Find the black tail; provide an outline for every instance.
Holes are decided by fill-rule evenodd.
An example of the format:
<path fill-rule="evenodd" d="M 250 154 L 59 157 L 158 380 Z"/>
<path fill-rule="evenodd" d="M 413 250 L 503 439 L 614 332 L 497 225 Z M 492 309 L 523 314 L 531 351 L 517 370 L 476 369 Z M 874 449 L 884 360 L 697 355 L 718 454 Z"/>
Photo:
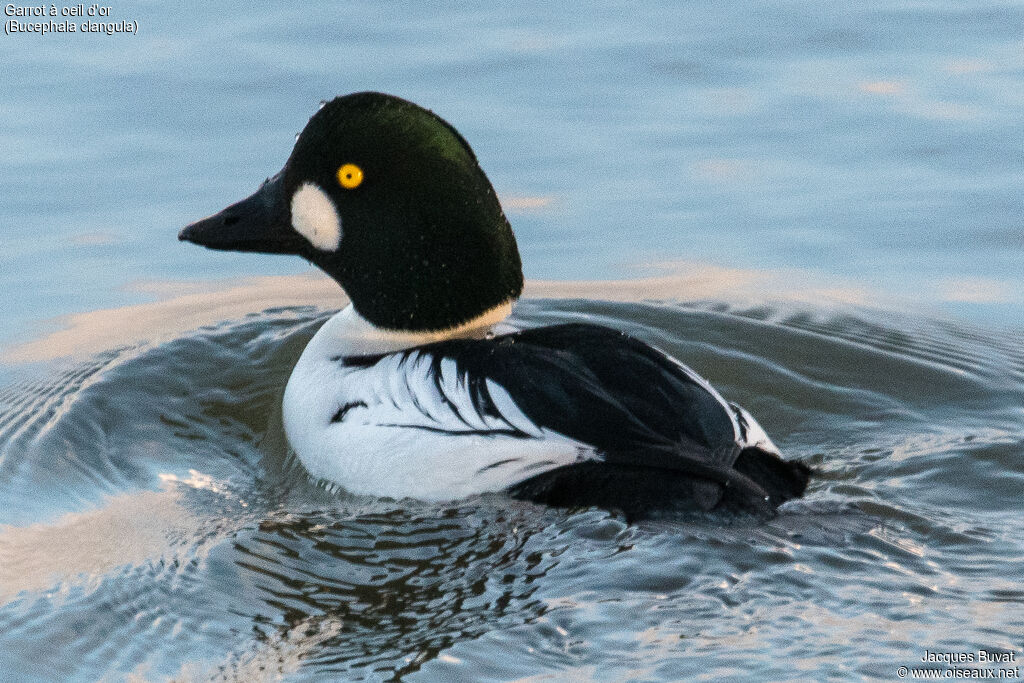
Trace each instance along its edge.
<path fill-rule="evenodd" d="M 783 460 L 777 456 L 754 447 L 741 450 L 731 468 L 734 472 L 729 485 L 671 468 L 631 465 L 623 463 L 590 461 L 562 467 L 531 478 L 512 487 L 509 492 L 515 497 L 558 507 L 596 506 L 622 511 L 630 521 L 645 518 L 659 512 L 714 509 L 739 510 L 771 516 L 777 506 L 788 500 L 801 497 L 808 483 L 812 469 L 802 463 Z"/>
<path fill-rule="evenodd" d="M 812 472 L 811 468 L 800 462 L 782 460 L 779 456 L 754 447 L 743 448 L 735 462 L 734 468 L 759 484 L 769 496 L 773 507 L 777 506 L 785 501 L 802 496 L 805 490 Z"/>

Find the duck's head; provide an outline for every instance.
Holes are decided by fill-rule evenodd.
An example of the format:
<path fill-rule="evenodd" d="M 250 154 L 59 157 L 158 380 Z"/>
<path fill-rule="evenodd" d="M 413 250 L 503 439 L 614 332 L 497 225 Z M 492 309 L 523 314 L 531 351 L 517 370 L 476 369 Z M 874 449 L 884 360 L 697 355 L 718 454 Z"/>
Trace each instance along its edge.
<path fill-rule="evenodd" d="M 255 194 L 183 229 L 178 238 L 215 249 L 301 255 L 322 269 L 344 288 L 357 312 L 375 326 L 391 330 L 430 331 L 455 327 L 518 297 L 522 288 L 521 263 L 513 234 L 492 187 L 468 144 L 452 126 L 431 112 L 403 99 L 368 91 L 337 98 L 323 106 L 307 123 L 282 171 L 265 182 Z"/>

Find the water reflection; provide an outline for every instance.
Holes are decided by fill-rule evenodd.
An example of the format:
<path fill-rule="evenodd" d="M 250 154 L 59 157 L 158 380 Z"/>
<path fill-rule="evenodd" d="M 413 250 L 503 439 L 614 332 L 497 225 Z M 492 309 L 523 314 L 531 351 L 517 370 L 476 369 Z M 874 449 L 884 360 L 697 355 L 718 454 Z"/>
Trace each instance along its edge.
<path fill-rule="evenodd" d="M 337 308 L 344 304 L 345 298 L 336 283 L 317 273 L 303 275 L 244 278 L 230 281 L 190 282 L 167 281 L 138 285 L 139 290 L 162 298 L 154 302 L 73 314 L 57 321 L 62 328 L 39 339 L 10 347 L 0 352 L 0 360 L 9 363 L 20 363 L 90 355 L 115 347 L 145 343 L 155 344 L 185 332 L 268 309 L 292 306 L 315 305 Z"/>
<path fill-rule="evenodd" d="M 336 514 L 287 515 L 261 522 L 256 530 L 235 540 L 236 566 L 251 576 L 241 578 L 256 591 L 248 600 L 268 637 L 320 619 L 339 624 L 337 636 L 322 641 L 323 652 L 313 660 L 319 670 L 339 672 L 382 664 L 398 673 L 413 669 L 463 638 L 473 638 L 510 620 L 513 625 L 543 613 L 544 605 L 532 598 L 538 581 L 557 561 L 558 549 L 531 541 L 534 534 L 545 533 L 535 510 L 491 509 L 484 505 L 445 510 L 438 516 L 419 516 L 403 510 L 339 520 Z M 266 607 L 257 607 L 252 600 L 261 599 Z"/>
<path fill-rule="evenodd" d="M 347 304 L 343 291 L 333 282 L 316 270 L 301 275 L 259 277 L 203 282 L 149 282 L 136 285 L 134 290 L 159 297 L 157 301 L 70 315 L 55 322 L 62 328 L 31 341 L 0 350 L 0 361 L 11 363 L 42 361 L 70 356 L 81 357 L 115 347 L 144 343 L 155 344 L 192 330 L 261 311 L 311 305 L 331 311 Z M 649 270 L 668 274 L 642 278 L 603 281 L 527 280 L 524 298 L 577 298 L 614 301 L 677 300 L 716 300 L 738 302 L 770 300 L 863 305 L 882 302 L 880 298 L 866 289 L 829 286 L 808 273 L 759 271 L 682 262 L 666 262 L 644 266 Z"/>
<path fill-rule="evenodd" d="M 121 566 L 136 565 L 159 559 L 174 539 L 190 536 L 197 530 L 199 519 L 189 510 L 180 504 L 177 490 L 144 491 L 112 497 L 101 506 L 84 512 L 69 513 L 52 522 L 20 526 L 0 525 L 0 554 L 4 559 L 0 564 L 0 602 L 7 602 L 22 591 L 42 591 L 53 586 L 80 581 L 88 582 Z"/>

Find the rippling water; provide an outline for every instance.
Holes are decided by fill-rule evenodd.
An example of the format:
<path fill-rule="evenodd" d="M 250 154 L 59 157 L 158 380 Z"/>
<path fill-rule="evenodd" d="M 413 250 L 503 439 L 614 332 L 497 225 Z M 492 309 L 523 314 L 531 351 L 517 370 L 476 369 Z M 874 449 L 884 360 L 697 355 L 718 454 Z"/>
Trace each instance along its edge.
<path fill-rule="evenodd" d="M 818 471 L 805 500 L 789 504 L 770 522 L 715 516 L 685 517 L 631 525 L 602 510 L 554 510 L 493 495 L 444 506 L 354 498 L 317 488 L 290 457 L 280 425 L 279 401 L 290 367 L 327 314 L 312 306 L 275 309 L 203 328 L 163 343 L 127 345 L 3 391 L 0 419 L 0 666 L 16 678 L 258 678 L 285 673 L 290 681 L 330 676 L 373 680 L 408 674 L 447 680 L 510 679 L 552 671 L 562 676 L 672 680 L 689 676 L 771 678 L 841 673 L 891 678 L 896 668 L 932 650 L 1019 649 L 1024 627 L 1020 493 L 1024 488 L 1024 358 L 1015 339 L 966 326 L 861 311 L 820 313 L 789 307 L 533 300 L 520 304 L 515 319 L 522 326 L 583 319 L 614 325 L 658 345 L 706 374 L 724 394 L 755 412 L 789 456 L 812 464 Z"/>

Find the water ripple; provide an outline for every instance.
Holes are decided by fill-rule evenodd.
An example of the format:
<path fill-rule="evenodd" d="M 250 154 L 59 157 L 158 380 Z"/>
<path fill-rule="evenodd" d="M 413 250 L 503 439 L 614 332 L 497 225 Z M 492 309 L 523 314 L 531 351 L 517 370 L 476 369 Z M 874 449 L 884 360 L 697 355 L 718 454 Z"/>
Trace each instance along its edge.
<path fill-rule="evenodd" d="M 611 324 L 667 349 L 712 379 L 727 397 L 748 405 L 787 451 L 818 470 L 807 495 L 767 523 L 740 517 L 700 515 L 630 525 L 602 510 L 560 511 L 491 495 L 446 506 L 358 498 L 311 483 L 288 450 L 278 415 L 282 388 L 297 356 L 326 315 L 310 308 L 281 308 L 199 330 L 159 344 L 126 347 L 0 391 L 0 665 L 16 676 L 91 679 L 105 674 L 151 679 L 347 678 L 515 678 L 546 670 L 564 676 L 616 675 L 670 680 L 693 675 L 784 677 L 794 672 L 879 676 L 917 647 L 1000 647 L 1021 624 L 1019 586 L 1004 573 L 1023 556 L 1017 498 L 1024 483 L 1020 351 L 1005 339 L 948 323 L 896 320 L 885 314 L 822 315 L 769 307 L 526 301 L 515 312 L 520 325 L 584 319 Z"/>

